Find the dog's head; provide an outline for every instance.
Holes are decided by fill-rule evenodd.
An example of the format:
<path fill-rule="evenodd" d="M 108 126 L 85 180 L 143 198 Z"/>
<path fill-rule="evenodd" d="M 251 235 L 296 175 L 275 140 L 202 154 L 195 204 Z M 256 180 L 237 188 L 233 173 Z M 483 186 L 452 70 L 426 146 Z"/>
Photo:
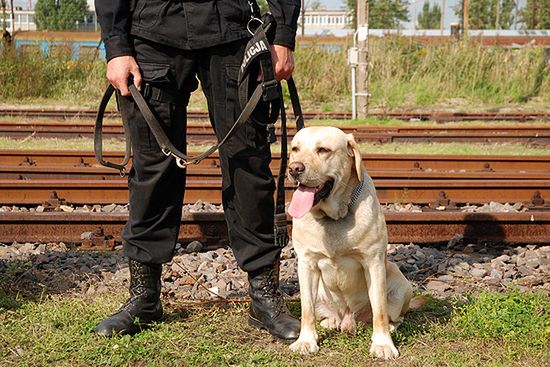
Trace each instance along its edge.
<path fill-rule="evenodd" d="M 298 185 L 288 211 L 295 218 L 299 218 L 314 208 L 320 210 L 333 219 L 338 219 L 346 215 L 351 193 L 357 184 L 363 177 L 361 155 L 352 134 L 347 134 L 335 127 L 309 127 L 301 130 L 294 137 L 291 144 L 291 152 L 289 162 L 288 177 L 291 182 Z"/>

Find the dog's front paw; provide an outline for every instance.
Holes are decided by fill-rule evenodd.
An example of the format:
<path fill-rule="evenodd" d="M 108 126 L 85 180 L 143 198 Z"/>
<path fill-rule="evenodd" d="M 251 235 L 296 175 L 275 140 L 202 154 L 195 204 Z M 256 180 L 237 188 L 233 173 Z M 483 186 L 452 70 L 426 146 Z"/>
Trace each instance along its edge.
<path fill-rule="evenodd" d="M 399 353 L 390 338 L 389 342 L 379 342 L 373 341 L 370 350 L 370 354 L 375 357 L 387 360 L 390 359 L 399 357 Z"/>
<path fill-rule="evenodd" d="M 309 354 L 313 354 L 318 352 L 319 348 L 316 341 L 312 340 L 299 339 L 292 343 L 289 348 L 294 352 L 300 353 L 300 354 L 304 355 Z"/>

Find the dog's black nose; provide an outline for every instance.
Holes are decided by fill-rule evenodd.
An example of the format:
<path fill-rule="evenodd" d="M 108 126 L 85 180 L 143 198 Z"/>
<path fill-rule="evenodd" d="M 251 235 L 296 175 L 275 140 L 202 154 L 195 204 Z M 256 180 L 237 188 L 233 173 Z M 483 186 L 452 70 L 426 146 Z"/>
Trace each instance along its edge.
<path fill-rule="evenodd" d="M 289 164 L 289 173 L 293 178 L 297 178 L 301 175 L 300 174 L 304 172 L 305 168 L 304 164 L 300 162 L 293 162 Z"/>

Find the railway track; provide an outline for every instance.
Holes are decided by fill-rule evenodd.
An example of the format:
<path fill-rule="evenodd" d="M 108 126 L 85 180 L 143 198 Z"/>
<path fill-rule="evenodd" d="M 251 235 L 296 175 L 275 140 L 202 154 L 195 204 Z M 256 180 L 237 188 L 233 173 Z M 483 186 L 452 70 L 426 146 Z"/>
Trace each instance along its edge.
<path fill-rule="evenodd" d="M 414 111 L 404 112 L 386 111 L 382 112 L 378 111 L 369 112 L 370 116 L 382 118 L 389 118 L 408 121 L 435 121 L 439 122 L 462 121 L 518 121 L 522 122 L 535 121 L 550 121 L 550 112 L 473 112 L 469 113 L 461 112 L 431 111 Z M 18 116 L 38 118 L 57 118 L 61 119 L 84 118 L 95 118 L 97 111 L 94 109 L 59 109 L 37 108 L 10 108 L 4 107 L 0 109 L 0 116 Z M 316 119 L 326 119 L 347 120 L 351 119 L 351 112 L 305 112 L 303 117 L 307 120 Z M 208 120 L 208 113 L 200 111 L 188 111 L 188 121 L 199 120 Z M 105 116 L 107 118 L 118 116 L 118 112 L 114 110 L 107 110 Z"/>
<path fill-rule="evenodd" d="M 378 142 L 382 143 L 395 142 L 475 142 L 480 143 L 517 142 L 544 145 L 550 144 L 550 126 L 471 126 L 467 127 L 451 126 L 340 126 L 341 129 L 348 133 L 353 133 L 356 140 L 360 142 Z M 85 137 L 92 138 L 94 127 L 93 122 L 54 122 L 50 121 L 34 122 L 18 122 L 0 121 L 0 135 L 15 138 L 39 137 L 64 139 Z M 191 143 L 214 143 L 216 138 L 211 127 L 208 123 L 194 123 L 187 126 L 187 141 Z M 103 138 L 124 138 L 124 131 L 121 123 L 110 122 L 103 125 Z M 295 127 L 289 127 L 289 133 L 290 139 L 296 132 Z"/>
<path fill-rule="evenodd" d="M 478 213 L 444 212 L 401 213 L 389 212 L 385 213 L 390 243 L 437 243 L 446 242 L 458 236 L 463 236 L 465 241 L 482 241 L 494 243 L 550 243 L 550 212 L 531 211 L 523 213 Z M 60 241 L 68 243 L 82 243 L 82 249 L 99 250 L 111 250 L 120 240 L 120 234 L 127 219 L 127 213 L 110 214 L 106 213 L 65 213 L 61 212 L 37 213 L 8 212 L 0 214 L 0 243 L 21 242 L 43 242 Z M 227 245 L 227 228 L 223 213 L 187 213 L 182 216 L 179 239 L 180 243 L 188 243 L 194 240 L 200 241 L 209 248 Z"/>
<path fill-rule="evenodd" d="M 392 203 L 437 204 L 451 201 L 458 204 L 495 202 L 521 202 L 544 206 L 544 198 L 550 198 L 550 157 L 427 156 L 377 155 L 364 155 L 364 162 L 377 187 L 380 203 Z M 45 151 L 0 151 L 0 205 L 38 205 L 49 200 L 53 191 L 61 199 L 71 204 L 124 204 L 128 201 L 127 182 L 117 171 L 98 166 L 91 152 Z M 221 174 L 219 168 L 219 157 L 215 155 L 198 165 L 188 167 L 188 174 L 185 204 L 203 200 L 216 204 L 221 203 Z M 278 172 L 280 156 L 275 155 L 271 167 L 274 173 Z M 291 197 L 293 187 L 287 183 L 287 200 Z M 118 152 L 107 158 L 117 161 L 122 153 Z"/>
<path fill-rule="evenodd" d="M 544 198 L 550 198 L 550 157 L 397 155 L 365 155 L 363 160 L 375 182 L 379 199 L 383 203 L 412 203 L 424 206 L 424 212 L 386 212 L 390 242 L 436 243 L 448 241 L 459 234 L 467 240 L 506 243 L 550 243 L 550 203 Z M 99 166 L 91 152 L 75 151 L 8 151 L 0 151 L 0 205 L 45 206 L 45 212 L 1 212 L 0 217 L 0 242 L 9 243 L 15 241 L 58 241 L 82 243 L 82 248 L 105 250 L 113 247 L 127 218 L 127 213 L 59 212 L 59 206 L 64 205 L 127 203 L 127 182 L 116 171 Z M 220 203 L 221 180 L 218 154 L 214 155 L 198 165 L 189 167 L 185 203 L 193 203 L 200 199 L 215 204 Z M 198 240 L 213 248 L 227 244 L 225 220 L 222 213 L 185 213 L 180 231 L 181 243 Z M 490 201 L 505 202 L 522 202 L 530 209 L 520 213 L 462 213 L 455 207 L 467 203 L 485 203 Z M 123 152 L 105 153 L 109 160 L 120 161 Z M 274 173 L 278 171 L 280 156 L 276 153 L 271 166 Z M 287 200 L 293 188 L 287 184 Z M 82 233 L 92 233 L 83 240 Z"/>

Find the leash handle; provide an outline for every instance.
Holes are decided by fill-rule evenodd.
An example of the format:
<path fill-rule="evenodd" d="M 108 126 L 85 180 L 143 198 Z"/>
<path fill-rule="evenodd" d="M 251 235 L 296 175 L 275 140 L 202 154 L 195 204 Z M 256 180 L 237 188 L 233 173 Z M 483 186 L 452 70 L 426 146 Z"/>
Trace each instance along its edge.
<path fill-rule="evenodd" d="M 120 163 L 114 163 L 103 159 L 103 141 L 102 136 L 103 120 L 107 105 L 116 89 L 111 85 L 109 85 L 104 94 L 100 103 L 96 117 L 96 120 L 94 128 L 94 152 L 96 158 L 101 165 L 119 170 L 122 177 L 127 173 L 125 167 L 128 163 L 131 155 L 131 142 L 127 124 L 123 121 L 123 125 L 125 133 L 126 147 L 124 160 Z"/>

